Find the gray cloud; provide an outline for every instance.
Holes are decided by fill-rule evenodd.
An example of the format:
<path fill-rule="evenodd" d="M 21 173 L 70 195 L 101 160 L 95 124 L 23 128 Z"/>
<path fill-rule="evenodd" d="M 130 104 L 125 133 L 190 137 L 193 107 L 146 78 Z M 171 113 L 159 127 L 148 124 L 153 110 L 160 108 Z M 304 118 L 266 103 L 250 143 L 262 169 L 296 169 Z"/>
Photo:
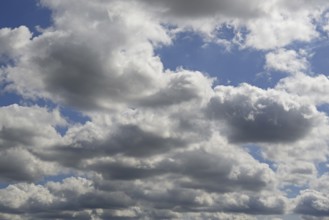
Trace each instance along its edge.
<path fill-rule="evenodd" d="M 47 173 L 42 167 L 37 167 L 44 164 L 28 152 L 22 149 L 10 149 L 12 150 L 0 151 L 0 172 L 1 174 L 0 179 L 7 182 L 20 181 L 34 181 L 40 179 Z M 27 167 L 26 164 L 30 164 Z"/>
<path fill-rule="evenodd" d="M 229 138 L 233 142 L 292 142 L 300 139 L 307 135 L 310 130 L 313 126 L 313 117 L 307 117 L 311 113 L 308 106 L 298 106 L 288 107 L 280 101 L 275 99 L 269 95 L 264 94 L 260 95 L 257 90 L 249 89 L 247 85 L 239 88 L 236 94 L 229 95 L 222 98 L 222 94 L 211 99 L 207 108 L 207 114 L 209 118 L 218 120 L 226 123 L 227 125 L 226 132 Z M 231 88 L 224 88 L 223 89 L 224 94 L 226 89 L 229 91 Z"/>
<path fill-rule="evenodd" d="M 2 148 L 9 148 L 16 147 L 21 145 L 30 146 L 33 144 L 33 138 L 30 137 L 33 137 L 35 134 L 35 132 L 31 130 L 28 130 L 24 128 L 18 128 L 6 127 L 5 125 L 1 127 L 0 134 L 1 144 Z"/>
<path fill-rule="evenodd" d="M 32 146 L 40 146 L 39 139 L 49 139 L 50 145 L 54 141 L 59 138 L 59 137 L 55 128 L 57 126 L 65 126 L 66 122 L 59 114 L 58 110 L 50 110 L 36 106 L 20 106 L 15 104 L 8 106 L 2 107 L 0 110 L 1 114 L 0 121 L 1 124 L 0 129 L 0 143 L 1 149 L 7 149 L 17 147 L 24 147 L 28 148 Z"/>
<path fill-rule="evenodd" d="M 20 27 L 12 29 L 8 28 L 4 28 L 0 29 L 0 61 L 9 61 L 6 59 L 15 58 L 22 52 L 22 51 L 24 47 L 28 44 L 30 39 L 32 36 L 32 34 L 27 27 L 23 26 L 20 26 Z"/>
<path fill-rule="evenodd" d="M 64 166 L 75 167 L 79 166 L 81 160 L 104 156 L 104 155 L 111 156 L 119 155 L 140 158 L 145 158 L 169 152 L 172 150 L 181 148 L 187 145 L 187 141 L 177 137 L 163 137 L 158 134 L 151 132 L 142 130 L 138 125 L 119 125 L 104 139 L 99 139 L 87 141 L 83 140 L 79 140 L 68 145 L 55 145 L 51 148 L 39 151 L 38 149 L 32 152 L 45 160 L 58 162 Z"/>
<path fill-rule="evenodd" d="M 194 72 L 182 70 L 175 73 L 167 73 L 168 82 L 166 83 L 164 88 L 163 88 L 151 95 L 143 98 L 137 101 L 136 105 L 143 107 L 161 108 L 180 104 L 192 101 L 199 101 L 205 98 L 207 94 L 211 93 L 210 88 L 211 88 L 212 80 L 205 77 L 202 73 L 198 72 Z"/>
<path fill-rule="evenodd" d="M 102 108 L 102 101 L 110 100 L 114 102 L 122 103 L 135 97 L 135 98 L 142 94 L 147 88 L 151 88 L 154 83 L 152 77 L 138 73 L 138 70 L 131 69 L 123 70 L 123 74 L 111 73 L 121 71 L 105 67 L 111 59 L 110 55 L 102 54 L 95 48 L 82 44 L 72 43 L 68 37 L 61 39 L 54 39 L 55 43 L 47 49 L 47 54 L 41 57 L 37 57 L 34 62 L 39 69 L 40 72 L 44 72 L 42 76 L 46 89 L 51 93 L 56 94 L 66 104 L 85 109 L 93 109 Z M 47 66 L 46 70 L 43 68 Z"/>
<path fill-rule="evenodd" d="M 63 219 L 89 219 L 97 209 L 102 208 L 111 210 L 126 208 L 134 204 L 132 200 L 124 192 L 102 192 L 94 188 L 91 181 L 85 179 L 72 177 L 67 179 L 60 183 L 54 182 L 49 182 L 44 186 L 23 183 L 10 186 L 0 191 L 1 196 L 5 196 L 8 198 L 3 198 L 0 201 L 0 208 L 2 212 L 14 214 L 25 214 L 27 218 L 46 219 L 60 218 Z M 7 196 L 16 196 L 16 198 L 9 198 Z M 9 199 L 10 199 L 10 202 L 5 202 Z"/>
<path fill-rule="evenodd" d="M 28 41 L 23 56 L 26 58 L 18 60 L 16 65 L 7 69 L 6 81 L 16 83 L 5 87 L 28 97 L 49 98 L 62 104 L 85 110 L 114 109 L 119 105 L 125 105 L 132 101 L 154 93 L 161 84 L 162 70 L 162 62 L 154 55 L 152 43 L 161 42 L 167 43 L 170 39 L 161 25 L 147 20 L 139 21 L 131 25 L 124 14 L 131 12 L 131 8 L 125 7 L 121 10 L 111 10 L 109 9 L 123 6 L 113 1 L 104 4 L 100 1 L 81 4 L 77 1 L 67 4 L 63 1 L 56 4 L 50 1 L 45 1 L 44 4 L 50 7 L 55 11 L 53 15 L 54 23 L 52 31 L 47 29 L 47 34 L 43 34 Z M 146 14 L 142 11 L 134 11 L 131 16 L 135 13 L 137 17 Z M 129 33 L 139 31 L 139 36 L 133 36 Z M 22 77 L 22 72 L 29 73 L 30 77 Z M 83 23 L 83 25 L 76 25 L 73 20 L 78 23 Z M 88 12 L 86 17 L 81 11 Z"/>
<path fill-rule="evenodd" d="M 181 140 L 180 138 L 162 137 L 156 134 L 150 132 L 146 132 L 142 130 L 137 126 L 132 126 L 126 125 L 128 126 L 123 126 L 118 129 L 115 133 L 114 137 L 110 139 L 109 149 L 106 149 L 106 152 L 110 153 L 114 152 L 129 156 L 142 157 L 146 157 L 151 156 L 157 154 L 168 152 L 172 149 L 178 148 L 186 145 L 185 141 Z"/>
<path fill-rule="evenodd" d="M 0 125 L 1 123 L 0 132 L 0 179 L 5 182 L 26 181 L 34 181 L 40 179 L 46 174 L 50 175 L 56 173 L 56 166 L 51 163 L 47 163 L 34 156 L 30 151 L 32 148 L 37 149 L 49 146 L 60 140 L 60 136 L 56 131 L 55 126 L 60 125 L 65 125 L 66 123 L 57 110 L 50 111 L 41 107 L 33 106 L 27 107 L 15 105 L 12 105 L 0 108 Z"/>
<path fill-rule="evenodd" d="M 177 0 L 179 1 L 171 0 L 160 1 L 140 0 L 149 4 L 158 5 L 166 9 L 166 14 L 177 17 L 186 17 L 191 18 L 206 17 L 218 15 L 233 17 L 247 18 L 250 17 L 257 17 L 262 12 L 260 7 L 261 1 L 251 1 L 247 2 L 239 0 L 230 1 L 226 0 L 207 0 L 202 2 L 195 0 L 190 1 L 184 0 Z"/>
<path fill-rule="evenodd" d="M 325 103 L 325 96 L 317 99 L 318 94 L 326 94 L 326 89 L 318 89 L 321 81 L 322 88 L 327 82 L 324 77 L 291 77 L 281 81 L 276 88 L 266 90 L 245 84 L 238 86 L 213 86 L 214 79 L 201 72 L 179 68 L 175 71 L 165 70 L 160 58 L 154 53 L 157 47 L 170 44 L 176 33 L 186 30 L 200 32 L 206 41 L 220 42 L 216 35 L 222 31 L 223 24 L 230 24 L 235 35 L 230 43 L 262 49 L 269 49 L 287 45 L 296 40 L 309 41 L 318 35 L 312 20 L 319 12 L 313 12 L 313 6 L 305 1 L 274 1 L 212 0 L 200 1 L 174 0 L 156 1 L 142 0 L 120 1 L 41 0 L 41 4 L 52 10 L 53 25 L 31 40 L 31 34 L 25 26 L 17 29 L 0 29 L 0 54 L 15 60 L 13 64 L 1 67 L 1 77 L 6 91 L 17 92 L 25 102 L 38 103 L 38 99 L 72 108 L 88 116 L 91 120 L 82 125 L 66 122 L 57 110 L 50 110 L 45 107 L 14 105 L 0 108 L 0 181 L 9 185 L 0 189 L 0 219 L 240 219 L 253 219 L 253 215 L 283 215 L 291 203 L 296 202 L 295 213 L 311 217 L 328 216 L 328 197 L 317 191 L 304 191 L 294 199 L 288 199 L 282 189 L 285 184 L 305 185 L 314 183 L 317 173 L 315 162 L 324 162 L 327 155 L 327 117 L 316 110 L 315 103 Z M 251 149 L 248 153 L 241 145 L 247 143 L 260 143 L 261 159 Z M 61 136 L 56 130 L 56 126 L 67 126 L 67 132 Z M 263 158 L 272 160 L 270 165 L 261 162 Z M 73 174 L 68 178 L 62 178 L 61 173 Z M 295 166 L 290 164 L 298 158 L 301 162 Z M 295 79 L 302 79 L 302 83 L 294 83 Z M 301 89 L 306 85 L 312 85 L 310 89 Z M 274 60 L 271 67 L 277 67 Z M 321 0 L 313 4 L 325 3 Z M 317 148 L 307 147 L 316 144 Z M 296 68 L 303 71 L 307 68 Z"/>
<path fill-rule="evenodd" d="M 243 162 L 236 158 L 233 158 L 219 154 L 209 153 L 201 151 L 194 151 L 190 152 L 186 152 L 173 156 L 171 160 L 164 161 L 160 166 L 172 172 L 180 174 L 189 177 L 188 181 L 183 178 L 183 180 L 179 181 L 179 184 L 186 188 L 203 189 L 210 192 L 228 192 L 240 190 L 260 191 L 262 189 L 270 186 L 271 180 L 268 175 L 269 170 L 262 166 L 251 168 L 244 166 Z M 238 166 L 238 170 L 233 170 Z"/>
<path fill-rule="evenodd" d="M 296 213 L 311 216 L 315 216 L 319 217 L 324 216 L 328 216 L 329 214 L 329 199 L 327 195 L 318 191 L 312 190 L 306 190 L 301 193 L 301 194 L 297 199 L 297 204 L 294 210 L 295 212 Z"/>

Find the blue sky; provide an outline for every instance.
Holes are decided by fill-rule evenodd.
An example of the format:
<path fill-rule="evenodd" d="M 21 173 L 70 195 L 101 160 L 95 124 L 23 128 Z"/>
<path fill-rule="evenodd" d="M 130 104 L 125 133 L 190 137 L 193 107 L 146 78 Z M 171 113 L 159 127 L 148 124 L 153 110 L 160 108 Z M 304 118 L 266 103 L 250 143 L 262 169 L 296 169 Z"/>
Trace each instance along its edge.
<path fill-rule="evenodd" d="M 52 0 L 8 0 L 0 3 L 0 219 L 174 219 L 321 220 L 329 219 L 329 187 L 328 183 L 329 129 L 329 43 L 329 4 L 323 0 L 307 1 L 213 0 L 200 1 L 176 0 L 151 1 L 147 0 L 110 1 Z"/>
<path fill-rule="evenodd" d="M 37 34 L 36 30 L 36 26 L 44 27 L 48 27 L 51 22 L 50 12 L 47 8 L 41 7 L 37 5 L 36 1 L 32 0 L 28 0 L 24 1 L 12 0 L 14 1 L 6 1 L 0 5 L 2 6 L 0 10 L 1 26 L 4 27 L 17 27 L 23 25 L 28 27 L 36 34 Z"/>

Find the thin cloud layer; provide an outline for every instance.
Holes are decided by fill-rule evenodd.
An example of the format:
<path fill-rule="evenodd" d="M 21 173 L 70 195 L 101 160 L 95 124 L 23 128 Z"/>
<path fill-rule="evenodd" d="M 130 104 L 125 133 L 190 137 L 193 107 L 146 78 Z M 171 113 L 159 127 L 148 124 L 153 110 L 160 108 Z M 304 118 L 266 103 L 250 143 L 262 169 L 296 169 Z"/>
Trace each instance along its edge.
<path fill-rule="evenodd" d="M 326 27 L 324 23 L 328 2 L 319 0 L 311 2 L 298 0 L 288 2 L 279 0 L 261 1 L 220 0 L 194 1 L 152 1 L 146 0 L 112 1 L 44 0 L 39 4 L 51 10 L 52 24 L 34 36 L 26 26 L 0 28 L 0 74 L 2 94 L 13 93 L 21 98 L 21 102 L 0 107 L 0 182 L 0 218 L 5 219 L 237 219 L 276 219 L 300 216 L 305 219 L 321 218 L 329 215 L 325 168 L 328 155 L 328 116 L 320 107 L 329 103 L 327 92 L 328 77 L 311 73 L 311 49 L 294 49 L 323 40 Z M 226 53 L 243 50 L 258 50 L 263 57 L 262 67 L 265 73 L 285 75 L 271 88 L 262 88 L 246 83 L 238 85 L 225 85 L 214 76 L 201 70 L 184 68 L 167 69 L 158 50 L 173 44 L 178 33 L 197 33 L 206 45 L 218 44 L 225 41 Z M 71 120 L 68 108 L 86 117 L 87 121 Z M 232 38 L 224 39 L 218 33 L 231 26 Z M 292 193 L 288 190 L 298 188 Z"/>

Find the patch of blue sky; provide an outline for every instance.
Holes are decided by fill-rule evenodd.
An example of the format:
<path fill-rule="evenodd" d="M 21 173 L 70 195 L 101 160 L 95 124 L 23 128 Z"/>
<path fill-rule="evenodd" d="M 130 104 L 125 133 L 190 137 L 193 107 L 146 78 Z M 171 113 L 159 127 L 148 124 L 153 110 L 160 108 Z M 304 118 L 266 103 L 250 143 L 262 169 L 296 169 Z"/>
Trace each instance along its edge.
<path fill-rule="evenodd" d="M 301 50 L 305 50 L 308 54 L 307 58 L 309 62 L 309 70 L 305 73 L 308 74 L 312 75 L 323 74 L 329 76 L 329 34 L 320 29 L 317 28 L 317 31 L 321 37 L 320 37 L 315 40 L 311 42 L 303 42 L 297 41 L 287 46 L 286 49 L 291 49 L 297 51 Z"/>
<path fill-rule="evenodd" d="M 314 54 L 311 58 L 310 60 L 312 72 L 313 72 L 316 74 L 323 74 L 328 76 L 329 74 L 329 40 L 327 40 L 315 48 L 314 49 Z"/>
<path fill-rule="evenodd" d="M 83 113 L 76 110 L 72 108 L 68 107 L 61 106 L 60 109 L 61 114 L 66 118 L 72 123 L 76 123 L 85 124 L 86 122 L 91 120 L 90 117 L 87 116 L 83 114 Z"/>
<path fill-rule="evenodd" d="M 15 93 L 7 92 L 3 92 L 3 90 L 1 87 L 0 94 L 0 106 L 8 106 L 14 104 L 18 104 L 22 102 L 23 101 L 22 97 L 18 95 Z"/>
<path fill-rule="evenodd" d="M 62 173 L 57 175 L 47 176 L 43 177 L 43 179 L 37 182 L 36 183 L 36 184 L 43 185 L 44 185 L 49 182 L 62 182 L 64 179 L 75 176 L 73 173 Z"/>
<path fill-rule="evenodd" d="M 327 162 L 323 162 L 316 164 L 317 169 L 318 173 L 318 175 L 319 177 L 323 175 L 324 174 L 329 172 L 329 161 L 325 161 Z"/>
<path fill-rule="evenodd" d="M 189 70 L 200 71 L 218 79 L 215 84 L 228 85 L 236 86 L 242 83 L 248 83 L 263 88 L 267 88 L 272 87 L 285 75 L 281 74 L 274 74 L 264 69 L 265 61 L 265 51 L 258 51 L 251 49 L 242 49 L 235 45 L 229 50 L 222 45 L 210 42 L 205 42 L 199 34 L 188 32 L 182 32 L 177 35 L 172 45 L 160 47 L 156 50 L 156 54 L 159 55 L 166 69 L 175 70 L 180 67 L 182 67 Z M 233 30 L 227 27 L 218 30 L 220 37 L 229 39 L 233 37 Z"/>
<path fill-rule="evenodd" d="M 38 99 L 31 102 L 34 102 L 29 104 L 35 104 L 41 107 L 44 107 L 49 109 L 53 109 L 58 108 L 62 116 L 66 118 L 70 123 L 78 123 L 83 124 L 90 120 L 90 118 L 82 113 L 83 112 L 78 111 L 73 108 L 62 105 L 55 104 L 55 103 L 47 99 Z"/>
<path fill-rule="evenodd" d="M 329 114 L 329 104 L 325 103 L 325 104 L 318 105 L 317 108 L 318 111 L 323 112 L 327 114 Z"/>
<path fill-rule="evenodd" d="M 60 107 L 60 112 L 63 117 L 71 124 L 76 124 L 76 123 L 80 124 L 84 124 L 88 121 L 91 121 L 90 117 L 89 117 L 78 111 L 72 108 L 61 106 Z M 63 136 L 65 135 L 68 129 L 68 127 L 64 126 L 57 126 L 56 128 L 57 132 Z"/>
<path fill-rule="evenodd" d="M 305 186 L 301 186 L 295 185 L 289 184 L 291 185 L 287 185 L 281 189 L 285 192 L 287 197 L 290 198 L 295 198 L 299 195 L 301 191 L 306 189 L 309 187 Z"/>
<path fill-rule="evenodd" d="M 81 112 L 74 109 L 73 108 L 61 105 L 58 105 L 51 101 L 46 99 L 39 99 L 30 103 L 31 104 L 35 104 L 41 107 L 44 107 L 51 110 L 57 108 L 58 108 L 62 116 L 66 119 L 69 124 L 77 124 L 75 123 L 81 124 L 85 124 L 86 122 L 91 120 L 90 117 L 89 117 L 85 115 Z M 55 128 L 57 132 L 63 136 L 65 135 L 69 127 L 65 126 L 56 126 Z"/>
<path fill-rule="evenodd" d="M 217 30 L 216 36 L 221 39 L 228 40 L 232 40 L 234 39 L 236 35 L 236 31 L 235 31 L 234 27 L 228 24 L 224 24 L 220 26 Z"/>
<path fill-rule="evenodd" d="M 37 26 L 44 28 L 48 27 L 51 23 L 51 18 L 49 10 L 43 7 L 38 4 L 38 0 L 9 0 L 1 2 L 0 13 L 0 27 L 8 27 L 12 28 L 21 26 L 22 25 L 27 26 L 35 35 L 39 35 L 38 34 Z M 12 14 L 15 13 L 15 15 Z"/>
<path fill-rule="evenodd" d="M 0 189 L 3 189 L 9 186 L 11 184 L 8 183 L 0 182 Z"/>
<path fill-rule="evenodd" d="M 261 146 L 260 146 L 256 144 L 246 144 L 241 147 L 246 150 L 253 158 L 261 163 L 263 163 L 268 164 L 270 168 L 274 171 L 276 171 L 276 164 L 274 162 L 263 157 L 262 150 Z"/>
<path fill-rule="evenodd" d="M 89 117 L 78 111 L 71 108 L 67 107 L 60 106 L 59 109 L 61 114 L 69 123 L 70 124 L 76 124 L 76 123 L 80 124 L 84 124 L 88 121 L 91 121 L 90 117 Z M 68 127 L 66 126 L 56 126 L 56 128 L 57 132 L 63 136 L 65 135 L 68 129 Z"/>

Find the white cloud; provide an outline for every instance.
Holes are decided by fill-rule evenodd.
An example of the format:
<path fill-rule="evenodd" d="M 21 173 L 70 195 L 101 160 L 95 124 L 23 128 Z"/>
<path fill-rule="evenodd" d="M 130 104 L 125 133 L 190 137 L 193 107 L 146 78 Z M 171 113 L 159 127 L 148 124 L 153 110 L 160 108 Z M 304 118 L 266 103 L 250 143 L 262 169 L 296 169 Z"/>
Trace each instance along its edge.
<path fill-rule="evenodd" d="M 309 42 L 319 36 L 313 21 L 320 19 L 321 15 L 328 6 L 327 2 L 321 0 L 312 2 L 312 4 L 300 0 L 287 2 L 279 0 L 261 1 L 255 0 L 246 2 L 238 0 L 230 1 L 222 0 L 218 1 L 214 0 L 209 0 L 202 4 L 197 1 L 188 1 L 184 0 L 174 1 L 164 1 L 166 2 L 156 1 L 140 0 L 138 1 L 146 3 L 146 7 L 158 14 L 165 23 L 173 23 L 178 25 L 178 29 L 191 29 L 200 32 L 217 41 L 214 33 L 223 23 L 230 23 L 235 27 L 237 35 L 242 32 L 247 33 L 240 40 L 241 47 L 251 47 L 259 49 L 273 49 L 285 46 L 297 41 Z"/>
<path fill-rule="evenodd" d="M 66 126 L 66 121 L 62 118 L 57 110 L 50 111 L 44 108 L 36 106 L 26 107 L 15 104 L 0 108 L 0 121 L 1 125 L 0 132 L 0 147 L 1 145 L 0 156 L 1 160 L 0 165 L 1 175 L 0 179 L 3 181 L 32 181 L 43 178 L 44 176 L 53 175 L 59 172 L 58 167 L 53 163 L 44 162 L 37 157 L 33 155 L 32 151 L 41 151 L 48 147 L 61 143 L 62 141 L 61 135 L 57 133 L 56 126 Z"/>
<path fill-rule="evenodd" d="M 310 76 L 303 74 L 296 74 L 295 76 L 287 77 L 280 80 L 276 87 L 278 90 L 282 90 L 286 92 L 291 94 L 295 94 L 304 99 L 304 102 L 311 103 L 315 105 L 319 105 L 328 103 L 329 85 L 329 80 L 327 76 L 323 75 Z"/>
<path fill-rule="evenodd" d="M 0 132 L 0 144 L 3 149 L 15 147 L 26 147 L 28 148 L 41 146 L 43 147 L 52 145 L 58 141 L 60 137 L 56 130 L 56 126 L 66 126 L 66 121 L 63 119 L 58 110 L 49 111 L 48 109 L 36 106 L 20 106 L 14 103 L 13 105 L 1 107 L 0 110 L 1 113 L 0 116 L 1 127 Z"/>
<path fill-rule="evenodd" d="M 309 11 L 296 12 L 292 11 L 285 11 L 281 9 L 274 9 L 273 11 L 269 11 L 269 16 L 264 18 L 257 19 L 252 21 L 247 24 L 247 29 L 251 32 L 246 37 L 246 41 L 245 45 L 251 47 L 259 49 L 270 49 L 283 47 L 295 41 L 301 41 L 308 42 L 317 37 L 318 35 L 312 22 L 311 15 Z"/>
<path fill-rule="evenodd" d="M 328 154 L 328 116 L 317 111 L 316 105 L 327 103 L 327 77 L 302 75 L 309 70 L 307 55 L 301 50 L 281 49 L 297 41 L 308 42 L 319 37 L 314 24 L 325 9 L 324 2 L 290 1 L 273 0 L 269 1 L 213 0 L 201 1 L 150 1 L 146 0 L 124 1 L 83 1 L 45 0 L 40 2 L 52 11 L 53 25 L 34 38 L 26 27 L 0 30 L 0 53 L 5 57 L 14 58 L 15 62 L 2 68 L 5 91 L 15 92 L 31 102 L 44 98 L 60 106 L 66 106 L 88 115 L 91 120 L 83 124 L 69 124 L 60 114 L 58 109 L 50 110 L 41 107 L 12 105 L 0 108 L 0 179 L 10 185 L 0 190 L 0 218 L 18 218 L 17 214 L 25 213 L 24 219 L 109 219 L 114 218 L 155 219 L 159 218 L 176 219 L 188 218 L 195 219 L 255 219 L 253 215 L 282 215 L 286 212 L 290 202 L 280 190 L 288 185 L 313 186 L 315 190 L 303 191 L 296 199 L 296 213 L 308 215 L 328 215 L 328 198 L 319 192 L 320 180 L 326 180 L 325 175 L 317 180 L 316 163 L 326 162 Z M 200 33 L 204 40 L 220 41 L 215 34 L 225 24 L 233 25 L 235 35 L 231 43 L 239 44 L 241 49 L 248 47 L 261 50 L 273 50 L 265 56 L 267 70 L 283 71 L 292 74 L 281 80 L 275 88 L 265 90 L 245 83 L 238 86 L 217 86 L 213 88 L 214 79 L 201 72 L 180 68 L 175 71 L 165 70 L 160 58 L 155 53 L 156 48 L 171 44 L 177 32 L 189 30 Z M 32 183 L 50 175 L 55 175 L 68 170 L 79 177 L 71 177 L 59 182 L 46 181 L 42 186 Z M 246 144 L 256 144 L 260 145 L 262 159 L 274 162 L 272 167 L 257 160 L 242 147 Z M 62 137 L 56 130 L 57 126 L 68 126 L 67 132 Z"/>
<path fill-rule="evenodd" d="M 282 71 L 282 72 L 291 73 L 291 74 L 305 72 L 308 68 L 309 63 L 308 65 L 307 57 L 305 57 L 305 52 L 303 51 L 299 51 L 297 52 L 293 50 L 280 49 L 266 54 L 266 61 L 265 68 L 269 70 Z"/>
<path fill-rule="evenodd" d="M 1 28 L 0 31 L 0 59 L 4 57 L 1 56 L 5 56 L 6 59 L 14 58 L 18 55 L 22 53 L 23 48 L 29 43 L 30 39 L 32 36 L 32 34 L 27 27 L 23 26 L 20 26 L 20 27 L 12 29 L 8 28 Z"/>
<path fill-rule="evenodd" d="M 84 219 L 83 216 L 90 218 L 94 216 L 98 217 L 102 216 L 102 212 L 97 212 L 90 211 L 97 205 L 104 208 L 119 207 L 126 203 L 129 203 L 129 198 L 121 193 L 114 193 L 105 192 L 101 193 L 93 186 L 91 181 L 83 178 L 75 178 L 71 177 L 64 180 L 60 183 L 56 182 L 48 182 L 45 186 L 23 183 L 12 185 L 0 190 L 1 199 L 0 200 L 0 208 L 2 212 L 4 212 L 17 209 L 16 213 L 21 213 L 29 219 L 42 219 L 56 217 L 54 218 L 68 219 L 73 218 Z"/>
<path fill-rule="evenodd" d="M 315 164 L 311 162 L 294 160 L 296 161 L 290 161 L 284 162 L 279 164 L 276 171 L 276 174 L 280 180 L 281 185 L 283 186 L 287 184 L 289 185 L 300 186 L 305 186 L 309 184 L 312 180 L 316 179 L 317 175 L 317 170 Z"/>

